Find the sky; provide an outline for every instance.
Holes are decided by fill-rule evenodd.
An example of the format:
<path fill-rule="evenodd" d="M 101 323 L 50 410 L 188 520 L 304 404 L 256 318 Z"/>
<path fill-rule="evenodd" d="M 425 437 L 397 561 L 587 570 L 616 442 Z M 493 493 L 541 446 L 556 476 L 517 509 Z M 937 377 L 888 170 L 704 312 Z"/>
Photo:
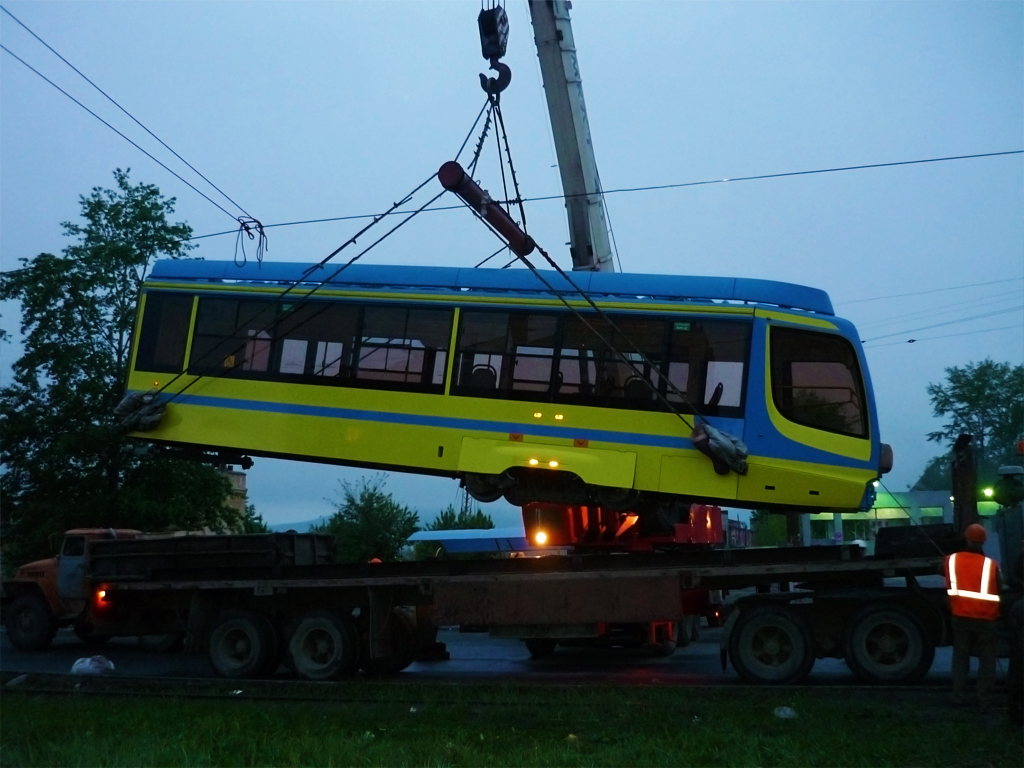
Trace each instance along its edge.
<path fill-rule="evenodd" d="M 606 190 L 1017 150 L 1024 148 L 1024 2 L 594 2 L 578 1 L 570 12 L 597 163 Z M 4 2 L 6 8 L 249 213 L 267 225 L 378 213 L 399 200 L 456 155 L 484 101 L 477 74 L 486 70 L 475 25 L 480 2 Z M 941 447 L 925 437 L 943 423 L 934 417 L 925 388 L 944 379 L 946 369 L 984 360 L 1024 363 L 1024 159 L 1006 156 L 607 195 L 608 213 L 624 272 L 737 276 L 794 282 L 825 289 L 840 315 L 856 323 L 865 345 L 884 440 L 894 447 L 896 467 L 884 480 L 889 490 L 906 490 Z M 221 211 L 5 52 L 0 52 L 0 269 L 67 245 L 60 223 L 79 218 L 79 195 L 114 186 L 113 169 L 131 168 L 131 181 L 152 183 L 177 202 L 173 221 L 188 221 L 196 235 L 233 232 L 238 211 L 10 18 L 0 13 L 0 42 L 227 209 Z M 511 83 L 501 102 L 516 171 L 524 197 L 558 195 L 560 185 L 527 4 L 509 1 Z M 362 259 L 366 263 L 471 267 L 499 246 L 464 209 L 421 214 Z M 260 459 L 248 474 L 250 500 L 271 524 L 306 520 L 332 512 L 341 481 L 358 482 L 361 470 Z M 269 228 L 268 261 L 319 262 L 366 223 L 356 219 Z M 391 473 L 385 488 L 427 520 L 459 497 L 457 481 Z M 528 231 L 566 268 L 569 263 L 564 206 L 556 200 L 527 203 Z M 200 239 L 193 254 L 212 261 L 234 258 L 236 237 L 228 234 Z M 503 197 L 493 133 L 475 175 L 482 186 Z M 499 525 L 514 524 L 518 511 L 502 502 L 486 507 Z M 0 381 L 8 381 L 18 340 L 1 350 Z M 16 330 L 18 307 L 4 306 L 2 327 Z M 435 179 L 413 201 L 420 205 L 442 189 Z"/>

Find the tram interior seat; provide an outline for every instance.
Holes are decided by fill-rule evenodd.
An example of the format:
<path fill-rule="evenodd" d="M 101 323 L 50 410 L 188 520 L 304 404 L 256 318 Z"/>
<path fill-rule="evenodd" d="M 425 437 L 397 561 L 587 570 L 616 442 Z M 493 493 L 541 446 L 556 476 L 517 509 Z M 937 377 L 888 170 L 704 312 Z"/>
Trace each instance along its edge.
<path fill-rule="evenodd" d="M 650 400 L 653 396 L 653 392 L 649 383 L 642 376 L 631 376 L 625 383 L 623 389 L 623 395 L 626 400 Z"/>
<path fill-rule="evenodd" d="M 469 379 L 469 386 L 475 389 L 494 390 L 497 385 L 497 372 L 493 366 L 487 365 L 478 365 L 472 369 Z"/>

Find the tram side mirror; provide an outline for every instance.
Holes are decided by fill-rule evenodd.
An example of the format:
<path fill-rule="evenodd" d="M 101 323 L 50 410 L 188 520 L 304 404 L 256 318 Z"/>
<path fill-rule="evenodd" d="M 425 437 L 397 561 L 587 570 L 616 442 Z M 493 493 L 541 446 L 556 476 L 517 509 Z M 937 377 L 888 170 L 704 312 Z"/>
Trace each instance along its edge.
<path fill-rule="evenodd" d="M 892 470 L 894 463 L 894 456 L 892 446 L 883 442 L 880 447 L 880 454 L 878 470 L 880 474 L 886 474 Z"/>

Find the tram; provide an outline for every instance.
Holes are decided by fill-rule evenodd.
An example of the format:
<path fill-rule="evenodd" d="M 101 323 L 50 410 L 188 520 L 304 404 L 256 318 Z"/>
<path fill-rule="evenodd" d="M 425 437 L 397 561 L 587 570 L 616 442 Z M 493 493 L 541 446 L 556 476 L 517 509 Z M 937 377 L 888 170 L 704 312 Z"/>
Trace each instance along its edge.
<path fill-rule="evenodd" d="M 287 264 L 163 260 L 156 263 L 140 294 L 128 382 L 129 397 L 149 392 L 162 407 L 156 424 L 130 434 L 153 444 L 207 456 L 263 456 L 460 478 L 476 500 L 600 505 L 613 509 L 649 510 L 692 501 L 747 508 L 812 510 L 869 508 L 874 481 L 891 467 L 891 450 L 882 442 L 862 347 L 852 324 L 835 316 L 826 292 L 798 285 L 751 279 L 575 272 L 570 280 L 554 271 L 351 265 L 343 269 Z M 690 436 L 701 423 L 734 437 L 746 451 L 742 472 L 725 469 L 698 450 Z"/>

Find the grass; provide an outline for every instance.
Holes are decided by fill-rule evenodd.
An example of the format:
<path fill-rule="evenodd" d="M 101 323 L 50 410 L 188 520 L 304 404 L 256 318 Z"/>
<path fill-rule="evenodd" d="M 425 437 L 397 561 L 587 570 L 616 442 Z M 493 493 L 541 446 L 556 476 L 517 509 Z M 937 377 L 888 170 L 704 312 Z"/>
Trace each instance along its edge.
<path fill-rule="evenodd" d="M 1005 710 L 993 717 L 948 707 L 944 690 L 876 691 L 868 689 L 826 689 L 448 685 L 379 683 L 359 680 L 341 684 L 205 683 L 197 687 L 107 679 L 57 678 L 4 690 L 0 703 L 0 765 L 9 766 L 655 766 L 1021 766 L 1024 753 L 1021 732 L 1005 724 Z M 795 719 L 778 719 L 773 712 L 782 705 L 796 710 Z"/>

